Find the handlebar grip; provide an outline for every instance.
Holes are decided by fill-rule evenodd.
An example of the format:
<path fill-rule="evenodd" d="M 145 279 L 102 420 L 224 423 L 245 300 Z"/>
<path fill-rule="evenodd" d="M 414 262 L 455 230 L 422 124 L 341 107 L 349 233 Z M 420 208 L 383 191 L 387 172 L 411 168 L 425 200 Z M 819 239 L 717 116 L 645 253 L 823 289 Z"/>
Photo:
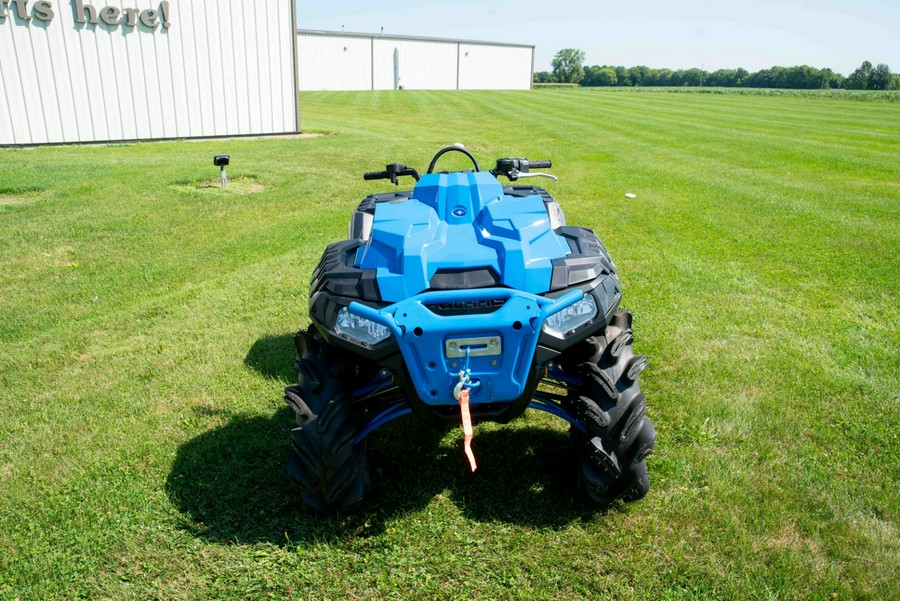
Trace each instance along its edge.
<path fill-rule="evenodd" d="M 529 161 L 528 164 L 529 168 L 551 168 L 553 163 L 549 160 L 545 160 L 543 161 Z"/>
<path fill-rule="evenodd" d="M 386 171 L 381 171 L 377 172 L 368 172 L 364 173 L 364 180 L 369 180 L 385 179 L 389 176 Z"/>

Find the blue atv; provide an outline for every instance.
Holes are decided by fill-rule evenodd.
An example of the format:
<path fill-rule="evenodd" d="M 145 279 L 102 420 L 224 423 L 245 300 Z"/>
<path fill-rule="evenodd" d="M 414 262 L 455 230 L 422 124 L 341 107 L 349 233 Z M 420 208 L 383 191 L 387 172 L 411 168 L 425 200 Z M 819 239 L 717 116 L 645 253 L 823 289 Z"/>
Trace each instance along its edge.
<path fill-rule="evenodd" d="M 308 508 L 324 513 L 358 509 L 372 489 L 366 454 L 367 436 L 382 425 L 410 413 L 433 425 L 487 421 L 507 423 L 530 408 L 548 412 L 569 422 L 572 441 L 578 455 L 576 486 L 590 504 L 604 508 L 619 499 L 627 501 L 643 498 L 650 488 L 645 459 L 653 450 L 655 436 L 637 380 L 647 360 L 632 353 L 631 314 L 618 308 L 622 293 L 613 262 L 592 229 L 567 226 L 561 208 L 546 190 L 536 186 L 502 185 L 498 178 L 555 177 L 530 170 L 551 167 L 550 161 L 503 158 L 488 172 L 482 172 L 474 155 L 459 145 L 439 150 L 424 176 L 402 164 L 388 164 L 384 171 L 365 173 L 365 180 L 415 178 L 414 190 L 370 195 L 363 200 L 349 222 L 349 239 L 328 246 L 312 276 L 309 299 L 310 328 L 296 335 L 298 383 L 285 389 L 285 400 L 296 412 L 288 470 Z M 473 171 L 434 172 L 439 158 L 449 152 L 463 153 L 474 163 Z"/>

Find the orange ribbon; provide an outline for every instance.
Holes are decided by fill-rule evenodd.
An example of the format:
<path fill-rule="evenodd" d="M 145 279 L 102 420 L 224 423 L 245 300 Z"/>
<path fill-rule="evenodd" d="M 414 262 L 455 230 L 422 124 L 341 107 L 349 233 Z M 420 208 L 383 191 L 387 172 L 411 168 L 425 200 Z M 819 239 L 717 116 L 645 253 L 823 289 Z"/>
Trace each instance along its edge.
<path fill-rule="evenodd" d="M 473 430 L 469 406 L 469 392 L 467 388 L 463 388 L 460 393 L 459 400 L 461 409 L 462 425 L 464 433 L 464 450 L 469 462 L 472 472 L 476 471 L 477 467 L 474 455 L 471 447 L 471 443 L 473 436 Z"/>

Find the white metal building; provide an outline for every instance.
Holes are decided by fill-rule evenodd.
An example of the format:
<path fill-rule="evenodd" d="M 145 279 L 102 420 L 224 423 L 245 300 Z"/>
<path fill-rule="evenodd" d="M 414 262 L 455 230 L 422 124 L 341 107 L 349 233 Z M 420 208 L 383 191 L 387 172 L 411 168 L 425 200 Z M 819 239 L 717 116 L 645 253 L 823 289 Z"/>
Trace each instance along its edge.
<path fill-rule="evenodd" d="M 294 133 L 299 131 L 296 71 L 296 18 L 294 0 L 39 0 L 0 0 L 0 145 L 16 145 Z"/>
<path fill-rule="evenodd" d="M 535 46 L 422 37 L 298 30 L 298 65 L 299 91 L 328 90 L 452 89 L 531 89 Z"/>

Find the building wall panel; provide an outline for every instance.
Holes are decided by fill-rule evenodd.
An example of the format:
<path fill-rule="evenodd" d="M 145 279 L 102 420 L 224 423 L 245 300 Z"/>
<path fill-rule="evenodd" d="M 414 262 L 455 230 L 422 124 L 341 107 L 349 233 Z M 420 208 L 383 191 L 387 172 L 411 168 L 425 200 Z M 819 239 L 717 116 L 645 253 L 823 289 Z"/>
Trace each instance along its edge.
<path fill-rule="evenodd" d="M 158 73 L 157 77 L 160 101 L 159 109 L 162 115 L 161 122 L 164 137 L 168 138 L 179 137 L 176 114 L 176 99 L 174 95 L 174 75 L 170 60 L 171 56 L 171 48 L 170 41 L 175 35 L 164 35 L 152 37 L 155 58 L 155 65 Z"/>
<path fill-rule="evenodd" d="M 289 120 L 297 117 L 299 108 L 297 69 L 295 60 L 296 38 L 296 26 L 293 35 L 282 36 L 278 38 L 281 49 L 280 55 L 281 73 L 280 77 L 277 81 L 281 89 L 283 119 Z M 292 3 L 279 4 L 280 18 L 288 22 L 292 21 L 291 15 L 295 9 Z"/>
<path fill-rule="evenodd" d="M 19 139 L 25 140 L 29 138 L 29 125 L 27 121 L 27 115 L 23 115 L 24 99 L 24 90 L 18 74 L 18 65 L 12 37 L 7 35 L 0 35 L 0 57 L 5 57 L 0 63 L 0 83 L 3 87 L 0 97 L 0 119 L 7 137 L 14 140 Z"/>
<path fill-rule="evenodd" d="M 49 21 L 35 17 L 34 2 L 28 2 L 29 20 L 19 19 L 14 3 L 0 22 L 0 145 L 34 144 L 285 133 L 299 131 L 294 58 L 295 24 L 290 0 L 254 0 L 253 4 L 238 0 L 168 0 L 169 28 L 164 27 L 161 0 L 81 0 L 85 6 L 93 6 L 101 14 L 107 6 L 119 11 L 117 24 L 76 22 L 75 0 L 53 0 L 54 17 Z M 126 26 L 125 8 L 158 11 L 159 24 L 152 28 L 140 23 L 133 27 Z"/>
<path fill-rule="evenodd" d="M 171 81 L 173 101 L 175 109 L 171 117 L 175 124 L 176 136 L 181 137 L 188 137 L 193 136 L 191 125 L 192 120 L 197 114 L 194 107 L 195 100 L 188 82 L 187 72 L 190 68 L 193 74 L 191 81 L 196 77 L 196 66 L 195 61 L 186 61 L 179 73 L 174 69 L 174 65 L 185 53 L 183 29 L 166 36 L 167 48 L 166 52 Z M 177 20 L 179 12 L 176 7 L 180 10 L 180 4 L 172 5 L 172 18 Z M 183 105 L 183 110 L 176 110 L 180 101 Z"/>
<path fill-rule="evenodd" d="M 250 74 L 248 68 L 246 31 L 247 23 L 241 23 L 240 18 L 232 14 L 230 21 L 232 37 L 235 41 L 234 45 L 237 49 L 233 65 L 234 75 L 234 81 L 239 81 L 238 73 L 246 74 L 245 85 L 237 87 L 238 121 L 238 134 L 250 134 L 249 98 L 250 88 Z M 232 9 L 241 9 L 233 4 Z"/>
<path fill-rule="evenodd" d="M 57 102 L 57 97 L 55 81 L 52 70 L 52 64 L 50 60 L 48 33 L 46 29 L 37 28 L 26 31 L 29 37 L 31 55 L 36 63 L 48 65 L 48 72 L 42 77 L 37 80 L 37 90 L 40 95 L 40 102 L 44 125 L 48 136 L 62 138 L 62 121 L 59 111 L 52 110 L 53 105 Z"/>
<path fill-rule="evenodd" d="M 527 48 L 464 43 L 459 46 L 460 58 L 460 89 L 530 89 L 532 82 L 532 48 Z"/>
<path fill-rule="evenodd" d="M 343 33 L 300 30 L 298 34 L 298 82 L 300 91 L 329 90 L 389 90 L 395 88 L 395 51 L 398 59 L 399 85 L 405 89 L 531 89 L 533 67 L 533 47 L 526 46 L 442 39 Z"/>
<path fill-rule="evenodd" d="M 444 42 L 394 39 L 389 38 L 374 38 L 374 63 L 375 67 L 374 90 L 394 89 L 394 51 L 398 53 L 400 78 L 399 85 L 405 89 L 457 89 L 457 43 Z"/>
<path fill-rule="evenodd" d="M 13 123 L 11 119 L 10 106 L 10 101 L 9 96 L 5 93 L 7 89 L 6 83 L 6 78 L 3 73 L 2 61 L 0 61 L 0 92 L 4 92 L 0 97 L 0 130 L 9 132 L 9 135 L 14 138 L 15 134 Z M 0 45 L 0 56 L 10 56 L 4 54 L 2 42 Z"/>
<path fill-rule="evenodd" d="M 5 60 L 0 60 L 0 66 L 4 71 L 4 79 L 10 87 L 6 92 L 8 112 L 13 125 L 13 134 L 19 139 L 28 139 L 31 135 L 32 127 L 30 121 L 36 117 L 29 115 L 26 109 L 26 100 L 28 96 L 27 83 L 21 78 L 17 44 L 16 35 L 12 34 L 6 36 L 0 36 L 0 56 L 9 57 Z"/>
<path fill-rule="evenodd" d="M 105 109 L 104 124 L 108 139 L 124 139 L 125 135 L 123 105 L 120 95 L 120 85 L 115 77 L 103 76 L 96 83 L 100 89 L 102 97 L 102 105 Z M 123 64 L 122 57 L 117 55 L 112 31 L 105 30 L 96 34 L 97 56 L 102 58 L 99 70 L 104 74 L 115 73 L 128 78 L 129 83 L 131 75 Z M 64 142 L 70 142 L 79 141 L 79 137 L 70 135 L 65 137 Z M 68 64 L 63 64 L 60 70 L 67 73 L 70 67 Z M 59 106 L 73 106 L 60 98 Z M 72 123 L 77 123 L 80 119 L 72 119 Z M 69 78 L 69 87 L 73 85 L 71 78 Z M 62 110 L 57 113 L 62 114 Z"/>
<path fill-rule="evenodd" d="M 143 52 L 143 40 L 148 34 L 144 32 L 132 32 L 127 34 L 127 39 L 131 42 L 124 45 L 128 69 L 131 75 L 132 95 L 131 111 L 134 119 L 136 138 L 148 138 L 152 137 L 148 100 L 150 92 L 148 88 Z M 97 117 L 94 123 L 94 139 L 109 139 L 104 130 L 106 125 L 100 125 L 105 116 L 101 111 L 102 107 L 101 100 L 97 93 L 98 87 L 95 79 L 99 74 L 95 66 L 99 61 L 93 48 L 94 35 L 81 35 L 81 39 L 84 64 L 88 71 L 82 84 L 87 90 L 90 98 L 92 111 Z M 155 75 L 151 75 L 151 80 Z"/>
<path fill-rule="evenodd" d="M 56 84 L 57 100 L 60 106 L 76 106 L 79 100 L 76 96 L 74 89 L 68 52 L 66 52 L 60 59 L 53 62 L 53 74 Z M 62 119 L 63 129 L 63 138 L 66 142 L 80 139 L 79 124 L 77 119 Z M 65 32 L 60 28 L 54 28 L 48 31 L 48 47 L 52 53 L 54 47 L 66 49 Z M 0 46 L 4 36 L 0 33 Z M 0 86 L 5 85 L 0 81 Z"/>
<path fill-rule="evenodd" d="M 370 90 L 372 83 L 371 39 L 335 35 L 331 36 L 308 35 L 299 37 L 298 50 L 298 70 L 301 91 L 324 90 Z"/>
<path fill-rule="evenodd" d="M 292 59 L 293 44 L 294 38 L 279 36 L 269 36 L 270 43 L 274 45 L 273 53 L 278 69 L 272 81 L 272 85 L 280 92 L 275 97 L 278 111 L 274 118 L 280 122 L 292 114 L 297 92 Z M 277 2 L 270 6 L 274 13 L 272 22 L 288 22 L 290 13 L 290 2 Z"/>
<path fill-rule="evenodd" d="M 259 64 L 260 48 L 255 44 L 249 42 L 257 38 L 259 25 L 256 11 L 249 11 L 246 17 L 244 32 L 244 55 L 246 63 L 247 81 L 248 122 L 247 132 L 259 131 L 262 125 L 262 109 L 260 85 L 261 79 Z"/>
<path fill-rule="evenodd" d="M 25 119 L 28 126 L 27 133 L 22 136 L 25 140 L 30 136 L 36 136 L 40 138 L 46 138 L 45 114 L 41 97 L 37 78 L 29 75 L 33 70 L 33 61 L 31 57 L 31 40 L 30 32 L 26 29 L 12 30 L 11 43 L 15 60 L 14 71 L 17 76 L 17 82 L 22 91 L 21 99 L 17 104 L 16 112 L 14 118 Z M 8 21 L 13 17 L 8 17 Z"/>

